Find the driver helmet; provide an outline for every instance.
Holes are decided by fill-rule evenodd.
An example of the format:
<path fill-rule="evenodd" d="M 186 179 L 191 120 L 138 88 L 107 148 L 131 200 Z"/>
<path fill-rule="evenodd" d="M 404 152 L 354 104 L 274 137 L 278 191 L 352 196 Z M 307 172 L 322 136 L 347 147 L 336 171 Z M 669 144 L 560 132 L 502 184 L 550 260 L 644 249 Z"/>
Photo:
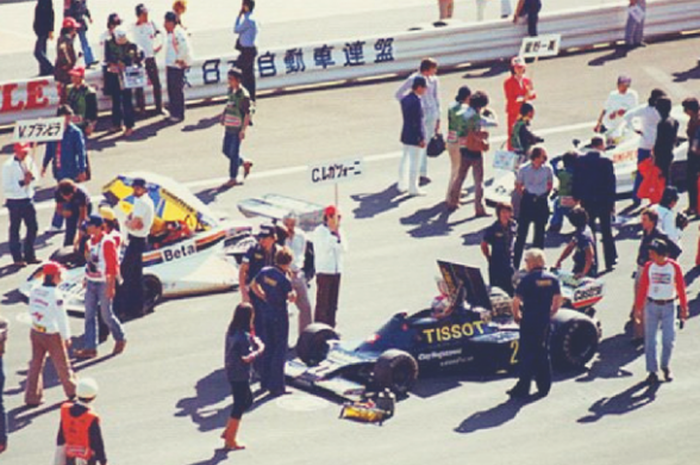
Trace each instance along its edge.
<path fill-rule="evenodd" d="M 452 305 L 448 296 L 443 294 L 436 297 L 432 300 L 431 307 L 432 313 L 435 318 L 441 318 L 446 316 L 450 314 L 452 310 Z"/>

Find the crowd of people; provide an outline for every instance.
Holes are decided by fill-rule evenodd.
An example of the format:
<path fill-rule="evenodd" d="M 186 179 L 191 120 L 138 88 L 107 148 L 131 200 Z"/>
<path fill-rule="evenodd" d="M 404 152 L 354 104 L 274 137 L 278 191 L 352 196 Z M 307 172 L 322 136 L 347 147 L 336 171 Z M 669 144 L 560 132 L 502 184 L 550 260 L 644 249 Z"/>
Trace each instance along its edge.
<path fill-rule="evenodd" d="M 669 365 L 673 345 L 676 298 L 681 299 L 680 319 L 687 319 L 688 311 L 682 272 L 675 260 L 682 251 L 681 236 L 690 216 L 698 216 L 698 162 L 700 155 L 700 117 L 698 100 L 691 96 L 682 101 L 682 108 L 688 119 L 686 130 L 688 145 L 685 185 L 676 186 L 672 169 L 675 152 L 681 140 L 679 122 L 671 115 L 672 101 L 662 89 L 653 89 L 645 105 L 638 105 L 638 93 L 631 88 L 632 79 L 625 75 L 619 76 L 616 87 L 608 96 L 593 130 L 597 133 L 585 147 L 570 151 L 550 161 L 544 141 L 530 129 L 535 116 L 533 101 L 537 97 L 532 80 L 527 77 L 525 61 L 516 56 L 511 62 L 511 76 L 504 81 L 507 120 L 508 146 L 516 175 L 510 201 L 497 204 L 495 222 L 484 231 L 480 249 L 488 262 L 490 284 L 502 289 L 536 313 L 512 282 L 526 247 L 531 226 L 535 229 L 531 250 L 539 251 L 532 260 L 543 261 L 546 235 L 560 235 L 565 219 L 575 228 L 568 243 L 552 267 L 559 268 L 573 254 L 573 276 L 578 279 L 597 277 L 614 270 L 619 260 L 612 228 L 618 191 L 614 162 L 606 153 L 631 137 L 638 138 L 637 158 L 630 161 L 637 166 L 631 205 L 624 210 L 626 215 L 640 215 L 643 233 L 638 253 L 634 287 L 636 304 L 630 314 L 634 345 L 644 344 L 647 355 L 648 383 L 658 383 L 655 338 L 659 326 L 664 330 L 661 368 L 667 381 L 673 379 Z M 466 174 L 472 167 L 474 175 L 474 204 L 476 217 L 490 216 L 483 203 L 483 155 L 490 149 L 488 129 L 499 124 L 495 113 L 488 108 L 489 99 L 485 92 L 462 86 L 457 91 L 454 101 L 448 108 L 447 149 L 451 163 L 445 207 L 449 214 L 460 208 Z M 435 97 L 438 86 L 437 61 L 425 59 L 418 70 L 401 85 L 396 96 L 400 101 L 403 121 L 400 139 L 404 147 L 397 185 L 399 192 L 418 197 L 425 193 L 419 186 L 429 183 L 427 159 L 430 145 L 440 138 L 440 103 Z M 679 198 L 678 187 L 687 188 L 690 206 L 682 213 L 675 210 Z M 521 383 L 509 393 L 517 397 L 530 390 Z M 526 261 L 527 270 L 541 270 L 544 265 L 533 266 Z M 602 254 L 598 250 L 597 232 L 601 234 Z M 673 279 L 662 279 L 657 266 Z M 551 304 L 535 299 L 543 309 Z M 550 215 L 550 202 L 553 198 L 554 214 Z M 540 389 L 540 394 L 546 395 L 549 386 Z M 521 326 L 521 338 L 527 329 Z"/>
<path fill-rule="evenodd" d="M 61 426 L 57 441 L 60 453 L 71 459 L 89 459 L 107 463 L 97 414 L 90 408 L 98 389 L 93 379 L 76 377 L 69 354 L 83 360 L 98 357 L 100 321 L 115 340 L 112 355 L 123 353 L 128 341 L 122 320 L 144 313 L 142 258 L 154 220 L 154 207 L 143 178 L 133 180 L 134 208 L 122 226 L 111 209 L 102 205 L 95 214 L 83 183 L 92 177 L 85 141 L 94 133 L 97 120 L 97 93 L 85 81 L 85 70 L 100 62 L 103 67 L 105 92 L 112 97 L 112 129 L 131 135 L 137 114 L 146 114 L 144 88 L 125 85 L 127 69 L 142 68 L 153 89 L 155 112 L 164 113 L 156 56 L 164 47 L 170 120 L 184 120 L 183 74 L 193 58 L 187 30 L 181 22 L 187 3 L 178 0 L 164 16 L 165 39 L 150 17 L 146 5 L 137 5 L 131 31 L 124 30 L 119 14 L 111 13 L 100 41 L 101 60 L 94 56 L 85 30 L 93 21 L 85 0 L 67 0 L 54 65 L 46 58 L 46 42 L 53 37 L 52 1 L 38 0 L 36 10 L 37 56 L 41 75 L 54 74 L 62 100 L 57 113 L 67 124 L 61 140 L 47 145 L 40 171 L 36 168 L 29 144 L 14 144 L 14 155 L 3 166 L 2 181 L 10 217 L 10 249 L 15 267 L 38 263 L 34 248 L 38 226 L 33 202 L 35 181 L 51 166 L 56 183 L 55 210 L 49 232 L 65 231 L 63 245 L 73 247 L 85 263 L 85 321 L 81 346 L 74 348 L 60 286 L 63 267 L 52 260 L 43 264 L 43 283 L 32 290 L 30 300 L 32 357 L 25 390 L 25 405 L 35 407 L 43 401 L 42 371 L 48 353 L 69 401 L 61 409 Z M 516 57 L 510 63 L 510 75 L 504 82 L 508 149 L 512 151 L 516 173 L 511 201 L 497 204 L 495 221 L 484 232 L 480 248 L 488 263 L 489 283 L 513 296 L 513 316 L 521 326 L 522 364 L 518 384 L 508 393 L 515 397 L 528 396 L 532 377 L 536 379 L 539 395 L 547 396 L 551 385 L 545 328 L 562 303 L 557 277 L 545 270 L 545 239 L 548 234 L 560 234 L 566 218 L 575 230 L 554 266 L 558 269 L 571 254 L 576 278 L 597 277 L 604 268 L 598 254 L 596 232 L 602 236 L 605 271 L 613 271 L 618 259 L 612 228 L 617 188 L 613 162 L 604 153 L 631 127 L 640 134 L 636 161 L 640 169 L 633 191 L 633 209 L 650 200 L 640 213 L 642 230 L 634 285 L 635 301 L 630 315 L 635 343 L 644 343 L 649 384 L 658 382 L 659 366 L 666 381 L 674 379 L 669 366 L 675 337 L 675 301 L 680 300 L 681 320 L 689 316 L 683 273 L 675 259 L 682 252 L 681 235 L 687 222 L 674 209 L 680 197 L 672 183 L 671 168 L 680 125 L 671 115 L 672 102 L 662 89 L 653 89 L 646 105 L 639 106 L 630 76 L 620 76 L 605 103 L 594 129 L 598 134 L 583 151 L 571 151 L 551 161 L 543 139 L 532 131 L 537 96 L 524 59 Z M 242 301 L 235 309 L 225 337 L 225 367 L 234 402 L 222 439 L 229 450 L 244 448 L 238 437 L 241 418 L 253 401 L 250 384 L 253 373 L 260 378 L 260 388 L 275 397 L 287 393 L 284 376 L 289 334 L 288 303 L 297 305 L 299 333 L 314 321 L 335 327 L 344 257 L 348 243 L 337 207 L 331 205 L 323 211 L 323 222 L 309 239 L 297 226 L 298 216 L 291 211 L 278 227 L 264 224 L 240 266 L 239 285 Z M 447 111 L 447 148 L 450 172 L 444 208 L 451 213 L 460 208 L 464 184 L 470 169 L 473 173 L 476 218 L 490 216 L 484 201 L 484 159 L 490 149 L 489 130 L 500 124 L 486 92 L 461 85 Z M 395 92 L 404 119 L 400 139 L 403 146 L 397 189 L 413 197 L 426 194 L 422 187 L 428 184 L 428 146 L 441 135 L 441 108 L 437 60 L 426 58 Z M 252 122 L 256 96 L 254 66 L 257 36 L 253 0 L 244 0 L 234 28 L 240 55 L 235 67 L 228 71 L 229 92 L 220 123 L 224 126 L 223 153 L 229 160 L 229 179 L 222 188 L 237 186 L 241 167 L 245 178 L 254 164 L 241 156 L 241 145 Z M 700 103 L 693 97 L 681 103 L 689 119 L 686 130 L 689 143 L 687 181 L 689 200 L 687 215 L 697 215 L 700 161 Z M 530 34 L 535 36 L 540 1 L 518 0 L 514 19 L 527 15 Z M 640 45 L 643 17 L 630 13 L 633 24 L 628 43 Z M 0 393 L 4 382 L 1 363 L 8 326 L 0 319 Z M 513 279 L 523 257 L 528 274 L 514 287 Z M 656 335 L 660 326 L 663 336 L 661 363 L 657 362 Z M 6 445 L 4 415 L 0 415 L 0 453 Z M 310 280 L 316 278 L 315 310 L 309 297 Z M 442 15 L 451 16 L 452 2 L 440 1 Z M 531 224 L 535 232 L 531 248 L 525 251 Z M 554 214 L 550 216 L 550 200 L 557 184 Z M 509 0 L 502 1 L 504 16 L 512 14 Z M 81 43 L 82 59 L 73 45 L 76 35 Z M 631 7 L 645 8 L 644 0 L 631 0 Z M 27 228 L 23 243 L 20 238 L 21 223 Z"/>

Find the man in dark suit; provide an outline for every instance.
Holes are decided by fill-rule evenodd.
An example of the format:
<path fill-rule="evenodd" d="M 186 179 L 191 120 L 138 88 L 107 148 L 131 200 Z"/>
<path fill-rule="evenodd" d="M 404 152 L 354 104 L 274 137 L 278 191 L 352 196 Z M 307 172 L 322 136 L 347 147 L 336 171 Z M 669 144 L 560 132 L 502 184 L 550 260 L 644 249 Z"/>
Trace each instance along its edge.
<path fill-rule="evenodd" d="M 617 261 L 617 252 L 612 234 L 611 219 L 615 207 L 616 181 L 613 165 L 611 160 L 602 156 L 605 149 L 605 140 L 601 137 L 594 137 L 591 142 L 591 151 L 578 159 L 576 164 L 573 185 L 573 196 L 588 213 L 590 226 L 595 235 L 597 219 L 600 223 L 600 230 L 602 237 L 606 270 L 612 270 Z"/>
<path fill-rule="evenodd" d="M 407 191 L 411 196 L 425 195 L 424 191 L 420 190 L 418 186 L 418 163 L 421 149 L 426 147 L 423 119 L 423 113 L 420 96 L 425 93 L 427 86 L 425 78 L 419 76 L 414 79 L 411 92 L 401 99 L 401 106 L 403 118 L 403 125 L 401 135 L 401 141 L 404 145 L 403 154 L 399 167 L 398 190 L 403 193 Z"/>

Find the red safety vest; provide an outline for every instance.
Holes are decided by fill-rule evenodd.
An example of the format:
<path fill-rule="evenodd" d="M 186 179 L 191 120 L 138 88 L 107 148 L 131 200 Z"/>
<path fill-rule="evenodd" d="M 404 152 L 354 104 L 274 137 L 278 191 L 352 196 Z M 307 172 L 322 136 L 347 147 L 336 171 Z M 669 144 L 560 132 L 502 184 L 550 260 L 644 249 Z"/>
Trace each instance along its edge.
<path fill-rule="evenodd" d="M 74 403 L 70 402 L 65 402 L 61 408 L 61 426 L 65 441 L 65 450 L 67 458 L 79 458 L 85 460 L 89 460 L 94 454 L 90 447 L 89 429 L 93 422 L 99 419 L 98 415 L 89 409 L 76 418 L 69 412 Z"/>

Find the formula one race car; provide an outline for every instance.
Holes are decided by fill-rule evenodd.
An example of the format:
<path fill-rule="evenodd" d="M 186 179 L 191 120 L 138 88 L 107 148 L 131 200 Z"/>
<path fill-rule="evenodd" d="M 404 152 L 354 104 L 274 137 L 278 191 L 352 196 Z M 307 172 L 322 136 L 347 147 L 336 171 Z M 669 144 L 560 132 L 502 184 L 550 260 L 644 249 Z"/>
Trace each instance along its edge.
<path fill-rule="evenodd" d="M 604 155 L 613 161 L 616 183 L 616 193 L 619 198 L 630 196 L 632 192 L 635 178 L 637 173 L 637 149 L 640 137 L 632 128 L 627 127 L 623 130 L 623 134 L 615 144 L 608 147 Z M 493 182 L 490 186 L 485 189 L 484 195 L 486 203 L 490 206 L 494 206 L 500 202 L 511 203 L 511 195 L 515 186 L 515 173 L 498 170 Z M 688 144 L 687 140 L 680 138 L 674 152 L 674 160 L 671 166 L 671 184 L 677 186 L 685 186 Z M 687 117 L 682 114 L 678 109 L 674 109 L 673 116 L 680 121 L 687 121 Z M 578 148 L 578 140 L 575 140 L 573 149 L 585 155 L 588 147 Z M 558 184 L 555 177 L 555 191 Z"/>
<path fill-rule="evenodd" d="M 559 269 L 552 269 L 551 272 L 557 276 L 560 282 L 563 301 L 562 307 L 575 310 L 592 317 L 596 314 L 594 306 L 603 299 L 605 292 L 605 287 L 604 283 L 601 279 L 588 277 L 576 278 L 572 272 Z M 523 271 L 516 272 L 515 281 L 516 286 L 519 279 L 526 273 Z"/>
<path fill-rule="evenodd" d="M 430 309 L 423 310 L 411 315 L 405 312 L 397 313 L 375 333 L 359 344 L 341 342 L 336 331 L 327 325 L 316 323 L 309 326 L 299 336 L 296 348 L 298 358 L 288 361 L 285 372 L 291 383 L 307 389 L 318 389 L 352 401 L 362 399 L 370 392 L 377 392 L 389 388 L 399 396 L 404 395 L 410 390 L 419 374 L 426 376 L 457 369 L 492 373 L 512 370 L 517 363 L 519 355 L 519 328 L 512 318 L 510 297 L 496 287 L 488 294 L 479 269 L 445 262 L 438 262 L 450 298 L 441 295 Z M 574 310 L 562 309 L 553 317 L 551 339 L 552 362 L 556 369 L 581 368 L 596 354 L 600 337 L 599 324 L 595 319 Z"/>
<path fill-rule="evenodd" d="M 238 283 L 238 273 L 237 258 L 243 255 L 251 244 L 255 243 L 250 224 L 220 218 L 186 188 L 172 179 L 151 173 L 132 173 L 128 175 L 119 175 L 103 187 L 104 203 L 112 206 L 121 225 L 132 209 L 134 201 L 132 183 L 134 178 L 141 177 L 147 181 L 147 189 L 155 207 L 155 218 L 149 239 L 149 249 L 143 253 L 143 267 L 146 306 L 149 310 L 163 298 L 233 289 Z M 66 297 L 66 308 L 73 312 L 84 313 L 83 258 L 70 249 L 61 249 L 51 257 L 68 267 L 60 287 Z M 40 266 L 18 290 L 27 298 L 33 285 L 44 280 Z"/>

